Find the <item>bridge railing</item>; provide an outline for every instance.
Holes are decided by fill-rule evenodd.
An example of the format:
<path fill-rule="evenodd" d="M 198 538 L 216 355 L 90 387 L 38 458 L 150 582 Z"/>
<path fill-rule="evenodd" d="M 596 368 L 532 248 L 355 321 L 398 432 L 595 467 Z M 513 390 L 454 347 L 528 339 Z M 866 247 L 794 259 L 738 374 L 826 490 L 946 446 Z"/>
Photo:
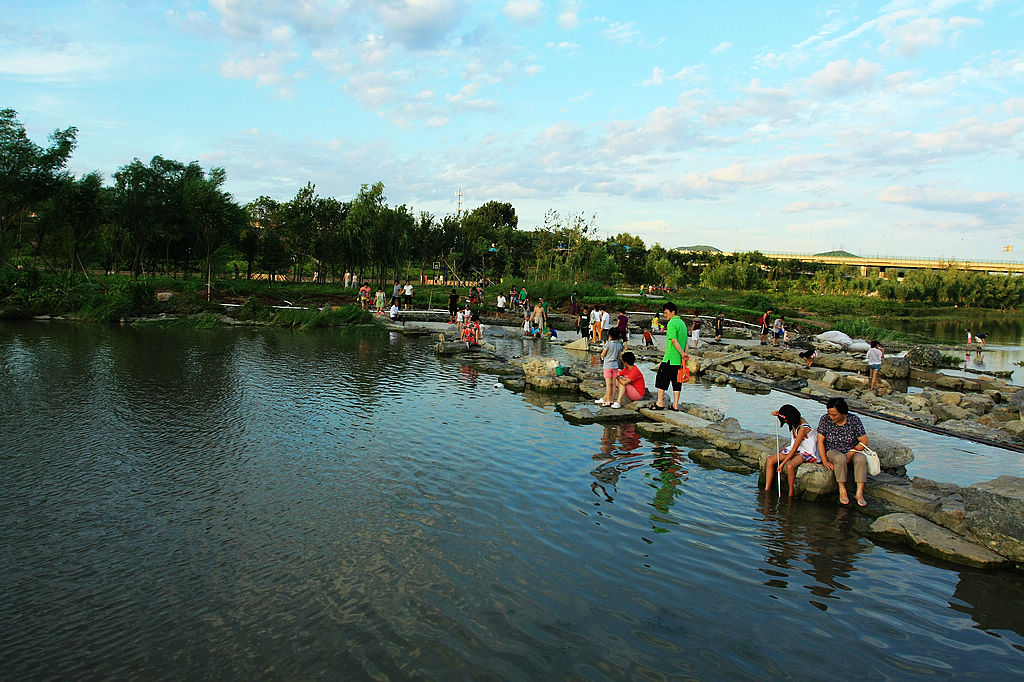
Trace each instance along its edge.
<path fill-rule="evenodd" d="M 783 253 L 761 252 L 764 257 L 778 260 L 797 259 L 811 259 L 823 261 L 834 260 L 856 265 L 861 261 L 885 261 L 893 264 L 902 263 L 927 263 L 957 265 L 990 266 L 996 269 L 1001 266 L 1011 266 L 1020 267 L 1024 266 L 1024 261 L 1006 260 L 993 261 L 987 260 L 957 258 L 932 258 L 897 256 L 877 254 L 873 255 L 842 256 L 824 255 L 809 253 Z"/>

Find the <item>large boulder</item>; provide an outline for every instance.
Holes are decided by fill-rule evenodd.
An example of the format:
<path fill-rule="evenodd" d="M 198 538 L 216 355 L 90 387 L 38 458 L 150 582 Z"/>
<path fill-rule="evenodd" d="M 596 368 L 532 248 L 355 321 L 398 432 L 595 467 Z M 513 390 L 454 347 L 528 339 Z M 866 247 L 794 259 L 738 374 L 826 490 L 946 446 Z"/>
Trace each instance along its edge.
<path fill-rule="evenodd" d="M 918 345 L 910 348 L 906 355 L 906 357 L 912 365 L 931 368 L 942 366 L 942 354 L 936 347 Z"/>
<path fill-rule="evenodd" d="M 578 378 L 568 375 L 558 376 L 554 375 L 536 374 L 533 375 L 526 373 L 526 383 L 535 389 L 545 391 L 574 391 L 578 390 L 580 381 Z"/>
<path fill-rule="evenodd" d="M 972 485 L 961 490 L 969 536 L 983 543 L 994 551 L 1019 563 L 1024 561 L 1024 478 L 1012 476 L 1001 476 L 993 480 Z"/>
<path fill-rule="evenodd" d="M 883 362 L 880 373 L 883 378 L 892 379 L 908 379 L 910 372 L 910 361 L 905 357 L 886 357 Z"/>
<path fill-rule="evenodd" d="M 963 420 L 969 418 L 971 414 L 957 405 L 945 403 L 940 403 L 931 408 L 931 412 L 936 418 L 937 422 L 942 422 L 950 420 Z"/>
<path fill-rule="evenodd" d="M 870 497 L 887 502 L 931 521 L 962 535 L 966 532 L 964 507 L 959 487 L 953 484 L 936 482 L 928 479 L 917 477 L 910 481 L 904 477 L 896 477 L 884 473 L 868 479 L 866 491 Z"/>
<path fill-rule="evenodd" d="M 970 542 L 953 532 L 916 515 L 908 513 L 894 513 L 884 515 L 870 524 L 866 534 L 877 540 L 903 543 L 926 554 L 958 564 L 982 568 L 996 567 L 1007 563 L 1005 558 L 983 546 Z"/>
<path fill-rule="evenodd" d="M 869 447 L 878 454 L 882 470 L 897 470 L 910 464 L 914 459 L 913 450 L 896 440 L 879 434 L 869 433 L 868 438 Z"/>
<path fill-rule="evenodd" d="M 1013 409 L 1018 409 L 1024 408 L 1024 389 L 1021 389 L 1012 394 L 1006 402 L 1007 407 Z"/>
<path fill-rule="evenodd" d="M 970 437 L 1005 443 L 1019 444 L 1021 440 L 1003 429 L 984 425 L 972 419 L 955 419 L 939 423 L 940 428 Z"/>

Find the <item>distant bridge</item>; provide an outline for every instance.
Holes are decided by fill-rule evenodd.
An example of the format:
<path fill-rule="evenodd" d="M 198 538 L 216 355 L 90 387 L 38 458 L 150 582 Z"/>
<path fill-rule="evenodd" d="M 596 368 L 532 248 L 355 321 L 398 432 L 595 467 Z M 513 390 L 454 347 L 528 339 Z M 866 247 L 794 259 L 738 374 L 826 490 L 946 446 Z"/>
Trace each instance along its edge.
<path fill-rule="evenodd" d="M 837 265 L 847 265 L 865 268 L 879 268 L 884 276 L 885 270 L 936 269 L 953 269 L 973 271 L 1024 274 L 1024 261 L 984 261 L 926 258 L 914 258 L 883 256 L 878 255 L 860 257 L 834 256 L 794 253 L 772 253 L 764 252 L 765 258 Z"/>

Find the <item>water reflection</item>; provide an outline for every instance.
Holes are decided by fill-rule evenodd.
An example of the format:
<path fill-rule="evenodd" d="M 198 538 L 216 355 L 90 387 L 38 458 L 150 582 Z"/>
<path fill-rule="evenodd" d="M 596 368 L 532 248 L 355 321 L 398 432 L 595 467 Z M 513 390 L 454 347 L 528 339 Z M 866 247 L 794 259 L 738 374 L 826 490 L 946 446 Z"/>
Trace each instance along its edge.
<path fill-rule="evenodd" d="M 764 561 L 773 568 L 759 569 L 770 577 L 763 583 L 767 586 L 784 589 L 790 587 L 788 579 L 791 571 L 799 571 L 813 578 L 814 582 L 806 587 L 820 600 L 810 600 L 810 604 L 823 611 L 829 608 L 822 600 L 837 599 L 836 591 L 844 592 L 852 589 L 841 580 L 848 578 L 855 571 L 855 557 L 871 546 L 851 530 L 852 513 L 846 509 L 804 504 L 790 498 L 778 499 L 769 494 L 760 493 L 760 526 L 765 539 L 764 545 L 768 550 Z"/>

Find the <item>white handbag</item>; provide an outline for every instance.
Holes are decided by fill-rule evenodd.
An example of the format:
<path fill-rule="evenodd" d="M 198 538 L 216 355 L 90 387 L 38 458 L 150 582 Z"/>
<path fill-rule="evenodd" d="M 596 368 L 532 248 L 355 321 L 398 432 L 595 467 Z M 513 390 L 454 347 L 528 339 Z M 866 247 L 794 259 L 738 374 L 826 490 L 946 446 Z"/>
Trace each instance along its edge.
<path fill-rule="evenodd" d="M 881 473 L 880 459 L 876 452 L 865 446 L 862 452 L 866 458 L 868 471 L 869 475 L 874 476 Z"/>

